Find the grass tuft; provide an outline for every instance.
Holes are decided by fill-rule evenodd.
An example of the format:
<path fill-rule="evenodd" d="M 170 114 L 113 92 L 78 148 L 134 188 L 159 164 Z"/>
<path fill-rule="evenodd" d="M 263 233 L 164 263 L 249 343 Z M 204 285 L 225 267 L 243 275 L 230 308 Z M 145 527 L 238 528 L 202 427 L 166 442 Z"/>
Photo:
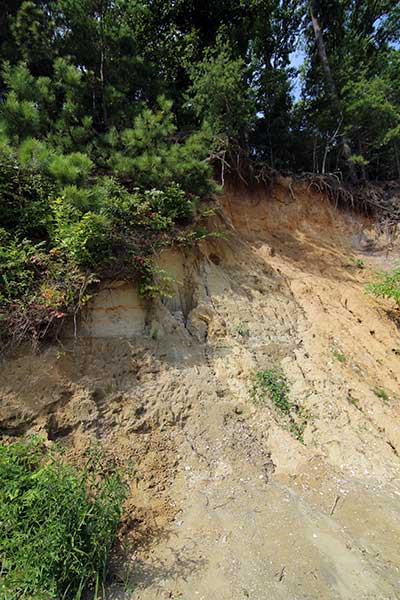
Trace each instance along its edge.
<path fill-rule="evenodd" d="M 341 352 L 341 351 L 334 347 L 333 349 L 332 347 L 332 353 L 335 359 L 339 361 L 340 363 L 345 364 L 347 361 L 347 359 L 344 353 Z"/>
<path fill-rule="evenodd" d="M 85 592 L 91 591 L 91 598 L 97 598 L 106 574 L 109 555 L 116 537 L 116 533 L 122 512 L 122 502 L 126 496 L 127 488 L 118 471 L 112 466 L 107 465 L 107 472 L 103 470 L 101 453 L 90 450 L 85 466 L 79 469 L 65 462 L 58 450 L 51 451 L 45 448 L 40 438 L 35 437 L 8 445 L 0 443 L 0 600 L 80 600 Z"/>
<path fill-rule="evenodd" d="M 377 397 L 387 402 L 389 401 L 389 397 L 387 393 L 383 388 L 376 387 L 372 389 L 372 390 Z"/>

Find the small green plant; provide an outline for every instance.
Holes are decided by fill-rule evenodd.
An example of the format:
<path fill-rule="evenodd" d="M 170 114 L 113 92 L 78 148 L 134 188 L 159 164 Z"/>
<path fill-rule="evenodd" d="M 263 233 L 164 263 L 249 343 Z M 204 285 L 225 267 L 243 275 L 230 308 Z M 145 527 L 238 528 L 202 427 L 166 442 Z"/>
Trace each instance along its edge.
<path fill-rule="evenodd" d="M 0 444 L 0 600 L 7 600 L 79 600 L 85 591 L 91 590 L 91 598 L 97 598 L 99 589 L 105 577 L 109 555 L 116 537 L 116 533 L 122 512 L 122 503 L 126 495 L 126 486 L 117 470 L 108 464 L 106 471 L 103 467 L 101 454 L 93 449 L 88 453 L 86 465 L 80 469 L 69 464 L 64 460 L 59 450 L 47 450 L 40 439 L 36 437 L 9 445 Z"/>
<path fill-rule="evenodd" d="M 250 330 L 247 324 L 243 322 L 239 322 L 235 327 L 235 331 L 241 336 L 244 337 L 248 337 L 250 333 Z"/>
<path fill-rule="evenodd" d="M 359 401 L 357 398 L 353 397 L 351 393 L 348 393 L 347 398 L 348 402 L 353 405 L 353 406 L 359 410 L 361 410 L 359 403 Z"/>
<path fill-rule="evenodd" d="M 389 397 L 387 393 L 383 388 L 376 387 L 372 390 L 377 397 L 387 402 L 389 401 Z"/>
<path fill-rule="evenodd" d="M 346 363 L 347 359 L 344 353 L 343 353 L 335 347 L 332 348 L 332 353 L 335 359 L 339 361 L 339 362 L 343 364 Z"/>
<path fill-rule="evenodd" d="M 147 258 L 142 262 L 141 269 L 141 282 L 139 286 L 139 292 L 142 296 L 150 298 L 163 297 L 171 298 L 172 297 L 174 285 L 178 282 L 164 270 L 157 266 L 151 258 Z"/>
<path fill-rule="evenodd" d="M 256 372 L 255 382 L 251 391 L 251 395 L 254 402 L 259 403 L 265 403 L 269 398 L 282 416 L 286 418 L 288 422 L 289 430 L 296 439 L 303 441 L 303 435 L 306 424 L 306 418 L 297 404 L 290 401 L 289 396 L 290 389 L 286 378 L 282 372 L 273 368 Z"/>
<path fill-rule="evenodd" d="M 377 275 L 375 281 L 367 284 L 366 291 L 373 294 L 378 297 L 382 297 L 394 300 L 398 307 L 400 307 L 400 268 L 398 268 L 393 271 L 388 273 L 381 273 Z"/>
<path fill-rule="evenodd" d="M 357 258 L 359 259 L 355 259 L 355 266 L 359 269 L 361 270 L 365 268 L 365 262 L 361 259 Z"/>

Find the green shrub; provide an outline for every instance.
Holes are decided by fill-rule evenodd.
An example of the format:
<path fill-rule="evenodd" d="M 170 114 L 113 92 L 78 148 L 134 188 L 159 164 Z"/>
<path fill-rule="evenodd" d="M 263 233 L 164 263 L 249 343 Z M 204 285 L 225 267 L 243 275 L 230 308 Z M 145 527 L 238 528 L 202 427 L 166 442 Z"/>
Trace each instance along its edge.
<path fill-rule="evenodd" d="M 106 574 L 108 558 L 116 537 L 116 533 L 122 512 L 122 503 L 126 495 L 126 486 L 117 470 L 112 467 L 103 473 L 100 454 L 93 452 L 89 455 L 86 465 L 79 469 L 65 462 L 57 451 L 46 451 L 38 437 L 8 445 L 0 444 L 0 563 L 1 567 L 0 600 L 64 600 L 81 598 L 83 591 L 89 588 L 94 589 L 94 597 Z"/>
<path fill-rule="evenodd" d="M 40 246 L 35 246 L 27 240 L 18 241 L 9 234 L 2 228 L 0 228 L 0 303 L 5 300 L 10 300 L 19 297 L 23 297 L 31 286 L 35 278 L 35 272 L 32 260 L 37 252 L 40 251 Z"/>
<path fill-rule="evenodd" d="M 141 293 L 151 296 L 165 293 L 170 284 L 167 277 L 157 272 L 152 263 L 152 255 L 175 243 L 192 243 L 199 239 L 194 226 L 190 231 L 189 225 L 194 219 L 197 201 L 217 189 L 211 180 L 212 169 L 208 161 L 210 138 L 205 128 L 178 137 L 172 102 L 160 97 L 157 106 L 152 108 L 140 105 L 118 130 L 112 126 L 105 132 L 95 131 L 94 118 L 82 108 L 83 76 L 79 69 L 62 58 L 56 61 L 52 80 L 46 77 L 35 77 L 24 64 L 4 67 L 4 79 L 8 87 L 0 112 L 0 222 L 2 247 L 0 253 L 0 352 L 27 337 L 36 340 L 60 327 L 59 318 L 78 314 L 88 283 L 116 274 L 139 279 Z M 179 232 L 178 225 L 185 226 L 184 232 Z"/>
<path fill-rule="evenodd" d="M 150 203 L 154 211 L 163 217 L 168 218 L 172 223 L 180 219 L 184 219 L 189 217 L 193 214 L 194 206 L 192 201 L 188 198 L 186 193 L 181 188 L 178 184 L 172 183 L 166 187 L 165 190 L 151 190 L 146 193 L 146 196 Z"/>
<path fill-rule="evenodd" d="M 48 168 L 50 174 L 61 184 L 84 183 L 88 178 L 93 167 L 93 164 L 90 158 L 86 155 L 80 152 L 76 152 L 69 154 L 55 156 L 51 161 Z"/>
<path fill-rule="evenodd" d="M 38 109 L 33 101 L 25 100 L 19 100 L 14 92 L 10 91 L 6 99 L 2 104 L 0 110 L 0 116 L 6 120 L 7 124 L 7 132 L 11 136 L 16 136 L 27 137 L 38 133 L 40 128 L 40 117 Z"/>
<path fill-rule="evenodd" d="M 380 297 L 382 297 L 394 300 L 399 307 L 400 305 L 400 268 L 397 268 L 391 272 L 378 274 L 375 281 L 368 284 L 366 288 L 368 292 Z"/>
<path fill-rule="evenodd" d="M 202 61 L 188 66 L 192 82 L 187 95 L 187 106 L 193 110 L 197 117 L 201 117 L 209 123 L 214 135 L 225 136 L 231 140 L 241 136 L 243 132 L 248 130 L 254 118 L 256 107 L 246 82 L 248 73 L 245 63 L 241 58 L 235 57 L 233 50 L 228 43 L 220 35 L 214 48 L 206 50 Z"/>
<path fill-rule="evenodd" d="M 33 171 L 44 171 L 48 168 L 49 162 L 51 159 L 51 153 L 47 147 L 46 144 L 39 140 L 34 138 L 28 138 L 22 142 L 18 149 L 18 158 L 21 166 L 29 169 Z"/>
<path fill-rule="evenodd" d="M 89 211 L 83 214 L 76 208 L 67 202 L 62 197 L 56 199 L 53 203 L 55 221 L 55 225 L 53 235 L 55 244 L 66 252 L 67 256 L 76 264 L 89 266 L 93 267 L 107 257 L 110 247 L 110 224 L 105 216 Z"/>

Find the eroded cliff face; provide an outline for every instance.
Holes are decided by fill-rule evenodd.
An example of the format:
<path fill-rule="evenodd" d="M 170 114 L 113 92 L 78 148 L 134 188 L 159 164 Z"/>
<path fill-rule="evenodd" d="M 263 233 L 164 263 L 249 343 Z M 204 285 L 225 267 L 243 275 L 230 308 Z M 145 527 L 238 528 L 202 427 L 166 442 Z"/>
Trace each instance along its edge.
<path fill-rule="evenodd" d="M 136 549 L 118 564 L 108 598 L 201 598 L 209 600 L 263 599 L 395 599 L 400 585 L 400 484 L 398 479 L 400 443 L 400 339 L 397 319 L 388 306 L 364 294 L 364 284 L 376 267 L 386 267 L 397 258 L 395 251 L 386 258 L 382 241 L 375 241 L 369 222 L 339 212 L 324 198 L 300 186 L 291 188 L 283 181 L 272 191 L 227 190 L 211 226 L 226 236 L 204 241 L 199 248 L 164 252 L 159 265 L 176 279 L 173 297 L 149 303 L 140 298 L 133 282 L 107 282 L 88 308 L 74 335 L 72 326 L 60 343 L 35 354 L 24 348 L 2 366 L 0 385 L 2 433 L 10 436 L 41 430 L 50 440 L 61 439 L 78 454 L 94 437 L 119 457 L 121 464 L 136 463 L 125 523 Z M 302 442 L 295 438 L 272 402 L 254 404 L 250 392 L 255 371 L 279 366 L 288 378 L 291 399 L 302 412 L 305 428 Z M 365 261 L 365 269 L 357 268 L 356 257 Z M 118 579 L 135 587 L 134 595 Z M 378 388 L 385 391 L 384 398 L 376 395 Z"/>

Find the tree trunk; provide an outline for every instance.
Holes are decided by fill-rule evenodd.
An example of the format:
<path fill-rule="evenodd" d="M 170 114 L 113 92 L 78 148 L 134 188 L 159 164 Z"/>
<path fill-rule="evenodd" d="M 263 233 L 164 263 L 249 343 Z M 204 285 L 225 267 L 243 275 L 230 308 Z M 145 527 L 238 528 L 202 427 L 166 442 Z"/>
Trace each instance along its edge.
<path fill-rule="evenodd" d="M 328 58 L 325 44 L 321 28 L 317 16 L 315 4 L 315 0 L 311 0 L 310 5 L 310 14 L 320 60 L 323 68 L 325 78 L 331 97 L 337 117 L 340 123 L 343 121 L 343 112 L 341 106 L 340 100 L 330 66 Z M 357 180 L 357 176 L 354 164 L 349 160 L 351 156 L 351 151 L 349 142 L 343 134 L 340 138 L 341 153 L 348 167 L 351 180 L 354 184 Z"/>
<path fill-rule="evenodd" d="M 108 121 L 106 101 L 105 94 L 105 76 L 104 72 L 105 66 L 105 47 L 104 24 L 104 14 L 106 9 L 101 1 L 100 8 L 99 20 L 100 34 L 100 60 L 99 73 L 100 77 L 101 97 L 101 101 L 102 117 L 104 130 L 107 130 Z"/>
<path fill-rule="evenodd" d="M 315 1 L 312 1 L 310 5 L 310 13 L 319 56 L 323 68 L 326 81 L 328 85 L 331 96 L 335 104 L 336 111 L 340 114 L 341 112 L 339 98 L 327 55 L 326 48 L 322 32 L 315 10 Z"/>

